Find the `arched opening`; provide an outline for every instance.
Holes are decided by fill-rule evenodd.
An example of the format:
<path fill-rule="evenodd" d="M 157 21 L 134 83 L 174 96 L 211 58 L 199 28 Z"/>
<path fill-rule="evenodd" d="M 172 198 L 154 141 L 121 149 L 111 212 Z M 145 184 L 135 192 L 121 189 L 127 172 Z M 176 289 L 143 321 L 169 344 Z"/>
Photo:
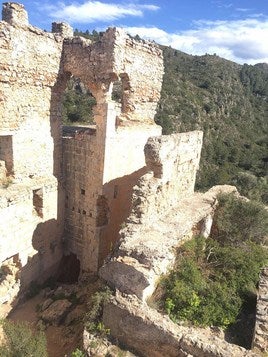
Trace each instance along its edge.
<path fill-rule="evenodd" d="M 128 112 L 129 108 L 129 100 L 131 93 L 131 88 L 130 84 L 129 77 L 126 73 L 121 73 L 116 81 L 113 82 L 112 85 L 111 99 L 118 104 L 118 109 L 120 109 L 120 113 L 124 114 Z"/>
<path fill-rule="evenodd" d="M 94 117 L 93 109 L 96 104 L 96 100 L 92 93 L 82 81 L 81 79 L 74 76 L 71 76 L 67 83 L 66 89 L 63 94 L 62 105 L 62 119 L 63 125 L 91 125 L 95 124 Z"/>
<path fill-rule="evenodd" d="M 61 283 L 67 283 L 71 284 L 77 282 L 79 277 L 80 271 L 80 262 L 76 255 L 72 253 L 68 254 L 70 255 L 65 255 L 63 256 L 59 265 L 58 272 L 57 281 Z"/>

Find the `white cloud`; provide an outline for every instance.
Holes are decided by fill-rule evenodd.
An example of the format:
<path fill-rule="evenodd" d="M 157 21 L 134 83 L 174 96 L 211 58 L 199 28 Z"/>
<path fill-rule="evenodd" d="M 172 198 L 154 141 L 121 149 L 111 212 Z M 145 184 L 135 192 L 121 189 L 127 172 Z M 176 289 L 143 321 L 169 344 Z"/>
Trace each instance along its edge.
<path fill-rule="evenodd" d="M 159 9 L 157 6 L 149 4 L 139 5 L 132 3 L 126 5 L 117 3 L 108 3 L 97 1 L 87 1 L 82 4 L 74 3 L 70 5 L 67 5 L 63 2 L 59 2 L 54 5 L 44 6 L 45 9 L 53 19 L 62 20 L 66 21 L 70 23 L 91 23 L 99 21 L 104 22 L 110 22 L 127 16 L 131 16 L 142 17 L 144 11 L 155 11 Z"/>
<path fill-rule="evenodd" d="M 252 11 L 252 9 L 246 8 L 237 8 L 234 10 L 241 12 L 245 12 Z"/>
<path fill-rule="evenodd" d="M 220 56 L 239 63 L 246 63 L 253 64 L 261 62 L 268 62 L 268 19 L 261 20 L 249 18 L 249 19 L 233 21 L 197 21 L 195 29 L 188 30 L 175 33 L 169 33 L 156 27 L 149 28 L 145 27 L 130 27 L 126 30 L 133 35 L 137 34 L 141 37 L 153 40 L 161 44 L 170 46 L 190 54 L 201 55 L 206 53 L 213 54 L 215 53 Z"/>

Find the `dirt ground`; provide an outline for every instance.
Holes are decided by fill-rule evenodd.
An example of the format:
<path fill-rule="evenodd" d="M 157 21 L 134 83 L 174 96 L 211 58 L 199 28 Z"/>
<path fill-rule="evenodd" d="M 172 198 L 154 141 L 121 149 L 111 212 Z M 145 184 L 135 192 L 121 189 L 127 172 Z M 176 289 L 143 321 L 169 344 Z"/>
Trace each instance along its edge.
<path fill-rule="evenodd" d="M 46 336 L 47 340 L 47 345 L 48 353 L 49 357 L 59 357 L 70 356 L 70 353 L 78 347 L 82 343 L 82 338 L 83 326 L 73 328 L 64 326 L 49 326 L 45 331 Z M 26 321 L 35 329 L 38 323 L 39 319 L 37 312 L 36 313 L 37 306 L 40 306 L 45 300 L 41 292 L 38 295 L 28 300 L 13 310 L 8 317 L 11 321 Z"/>
<path fill-rule="evenodd" d="M 84 326 L 83 317 L 88 308 L 88 302 L 93 294 L 100 289 L 102 285 L 100 281 L 94 278 L 86 283 L 68 284 L 58 284 L 52 289 L 41 290 L 39 294 L 29 299 L 15 307 L 9 314 L 7 318 L 12 321 L 16 322 L 21 321 L 28 322 L 34 331 L 42 325 L 43 326 L 47 341 L 47 348 L 49 357 L 69 357 L 74 349 L 82 347 L 82 341 Z M 76 299 L 72 306 L 72 310 L 76 311 L 75 319 L 68 322 L 64 320 L 61 324 L 55 323 L 48 323 L 44 324 L 40 318 L 40 309 L 45 301 L 64 298 L 64 294 L 68 296 L 68 290 L 70 295 L 75 295 Z M 1 342 L 1 330 L 0 332 L 0 344 Z M 63 297 L 59 297 L 59 295 L 63 295 Z"/>

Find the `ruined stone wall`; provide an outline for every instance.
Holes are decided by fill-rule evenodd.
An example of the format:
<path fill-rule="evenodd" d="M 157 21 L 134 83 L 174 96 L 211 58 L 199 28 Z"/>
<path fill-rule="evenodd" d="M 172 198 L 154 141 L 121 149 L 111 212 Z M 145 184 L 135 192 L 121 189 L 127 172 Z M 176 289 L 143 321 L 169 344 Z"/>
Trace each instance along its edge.
<path fill-rule="evenodd" d="M 49 220 L 51 227 L 48 239 L 43 231 L 38 231 L 41 240 L 58 240 L 53 246 L 60 246 L 61 238 L 65 245 L 65 253 L 74 253 L 80 260 L 82 271 L 96 271 L 117 240 L 120 228 L 130 213 L 132 192 L 140 177 L 156 165 L 144 157 L 144 147 L 149 137 L 161 135 L 161 128 L 154 123 L 154 115 L 160 94 L 163 72 L 163 62 L 162 53 L 158 46 L 145 41 L 134 41 L 123 30 L 114 28 L 108 29 L 95 44 L 81 38 L 72 38 L 70 28 L 65 24 L 53 24 L 53 34 L 46 33 L 29 25 L 26 12 L 20 4 L 4 4 L 3 16 L 5 21 L 1 22 L 1 52 L 3 56 L 0 73 L 0 92 L 2 96 L 0 138 L 0 161 L 7 167 L 0 172 L 3 178 L 12 177 L 14 190 L 24 192 L 16 185 L 21 184 L 27 188 L 28 197 L 24 202 L 29 230 L 26 234 L 29 243 L 36 224 L 44 226 Z M 160 177 L 163 194 L 158 196 L 156 205 L 161 210 L 172 205 L 174 191 L 180 197 L 193 191 L 194 180 L 199 158 L 202 138 L 200 133 L 174 137 L 166 143 L 164 139 L 152 139 L 151 146 L 161 145 L 161 156 L 165 150 L 165 145 L 173 149 L 178 148 L 182 155 L 165 157 L 166 161 L 173 163 L 180 174 L 178 184 L 172 171 L 164 177 Z M 95 97 L 97 103 L 94 109 L 95 133 L 89 132 L 85 129 L 63 139 L 64 153 L 64 171 L 61 166 L 62 151 L 61 130 L 61 99 L 69 77 L 77 76 Z M 46 257 L 49 266 L 53 259 L 51 249 L 39 247 L 38 255 Z M 121 97 L 117 103 L 113 97 L 114 85 L 121 84 Z M 64 186 L 66 215 L 62 204 L 62 182 Z M 9 235 L 15 235 L 14 226 L 10 225 Z M 50 201 L 49 192 L 59 193 Z M 61 232 L 64 219 L 65 229 L 63 238 Z M 166 195 L 165 205 L 159 201 Z M 52 189 L 46 190 L 48 181 Z M 30 244 L 26 249 L 30 254 Z M 150 200 L 148 209 L 153 206 Z M 16 209 L 10 216 L 16 215 Z M 51 215 L 45 215 L 46 209 Z M 165 172 L 170 171 L 167 165 Z M 18 244 L 21 253 L 23 248 Z"/>
<path fill-rule="evenodd" d="M 51 120 L 50 105 L 52 89 L 56 82 L 59 70 L 61 55 L 62 42 L 53 35 L 27 25 L 25 22 L 20 23 L 16 22 L 14 27 L 3 20 L 0 24 L 0 50 L 1 55 L 0 78 L 0 91 L 1 101 L 0 114 L 2 119 L 0 125 L 0 136 L 11 136 L 13 158 L 7 158 L 8 166 L 13 165 L 12 171 L 18 177 L 29 177 L 29 175 L 41 176 L 53 174 L 53 153 L 55 140 L 59 140 L 60 136 L 54 138 L 50 124 Z"/>
<path fill-rule="evenodd" d="M 212 334 L 208 329 L 203 329 L 177 325 L 166 316 L 162 315 L 137 299 L 135 296 L 128 296 L 117 293 L 115 298 L 105 305 L 104 309 L 103 320 L 105 327 L 109 328 L 111 335 L 119 342 L 135 351 L 142 356 L 158 357 L 162 356 L 175 357 L 249 357 L 260 357 L 261 355 L 229 343 Z"/>
<path fill-rule="evenodd" d="M 94 120 L 96 124 L 96 137 L 91 143 L 94 153 L 91 157 L 91 170 L 86 170 L 86 190 L 91 207 L 97 207 L 96 218 L 88 222 L 89 229 L 94 236 L 95 243 L 85 249 L 86 244 L 92 239 L 84 239 L 83 248 L 84 253 L 91 257 L 92 251 L 98 258 L 98 265 L 101 265 L 103 261 L 118 238 L 118 233 L 121 225 L 129 214 L 133 186 L 137 183 L 138 178 L 146 172 L 145 161 L 143 150 L 149 136 L 161 134 L 161 128 L 156 125 L 153 120 L 157 103 L 159 99 L 163 72 L 163 61 L 161 52 L 158 47 L 148 43 L 139 43 L 132 40 L 121 29 L 108 29 L 96 44 L 81 38 L 67 39 L 64 43 L 64 70 L 81 79 L 95 97 L 97 103 L 94 109 Z M 122 90 L 120 103 L 116 103 L 112 97 L 114 83 L 121 81 Z M 92 260 L 85 256 L 82 260 L 82 269 L 87 270 L 93 266 L 86 262 Z M 143 74 L 142 62 L 148 62 L 148 74 Z M 71 224 L 73 228 L 81 225 L 74 220 Z M 71 244 L 69 250 L 73 249 Z"/>
<path fill-rule="evenodd" d="M 141 187 L 148 194 L 147 205 L 144 210 L 144 215 L 142 219 L 151 221 L 153 217 L 158 218 L 158 214 L 162 214 L 166 210 L 171 208 L 178 203 L 181 198 L 186 197 L 194 193 L 194 189 L 197 169 L 198 171 L 201 153 L 203 133 L 200 131 L 181 133 L 168 136 L 154 137 L 149 139 L 145 147 L 145 156 L 148 169 L 152 171 L 158 187 L 154 187 L 150 182 L 148 187 Z M 156 190 L 155 194 L 152 193 Z"/>
<path fill-rule="evenodd" d="M 163 61 L 161 49 L 148 42 L 138 42 L 132 39 L 120 29 L 116 29 L 108 35 L 114 37 L 114 72 L 121 83 L 122 87 L 121 107 L 119 113 L 115 110 L 116 103 L 110 101 L 108 105 L 107 127 L 106 129 L 103 182 L 104 186 L 103 193 L 107 199 L 109 210 L 109 219 L 108 224 L 100 229 L 100 265 L 118 239 L 119 230 L 131 211 L 131 199 L 133 188 L 137 183 L 139 178 L 147 171 L 144 154 L 144 146 L 150 136 L 161 135 L 162 129 L 153 122 L 157 103 L 160 97 L 160 93 L 163 73 Z"/>
<path fill-rule="evenodd" d="M 0 203 L 1 220 L 0 223 L 0 262 L 3 263 L 11 257 L 18 256 L 19 264 L 21 269 L 19 278 L 21 290 L 26 288 L 31 281 L 44 279 L 49 276 L 55 268 L 62 254 L 61 239 L 61 225 L 58 214 L 58 189 L 56 179 L 47 179 L 29 180 L 20 184 L 11 184 L 6 188 L 0 189 L 1 198 Z"/>
<path fill-rule="evenodd" d="M 102 262 L 109 252 L 113 247 L 118 239 L 118 233 L 131 211 L 131 200 L 134 187 L 142 175 L 146 173 L 148 169 L 146 166 L 144 154 L 144 147 L 149 137 L 153 135 L 161 135 L 161 128 L 155 125 L 130 125 L 128 126 L 119 126 L 114 132 L 110 131 L 106 138 L 106 144 L 104 170 L 104 175 L 103 180 L 104 184 L 103 193 L 107 199 L 109 210 L 109 220 L 106 226 L 101 228 L 100 235 L 100 261 Z"/>
<path fill-rule="evenodd" d="M 62 188 L 55 176 L 60 178 L 61 144 L 60 117 L 55 101 L 58 78 L 61 72 L 61 61 L 63 37 L 59 34 L 46 33 L 28 24 L 28 17 L 23 5 L 6 2 L 3 6 L 3 19 L 0 23 L 0 53 L 1 57 L 0 72 L 0 96 L 1 100 L 0 109 L 0 159 L 5 165 L 0 184 L 0 238 L 0 264 L 16 259 L 19 272 L 15 278 L 21 290 L 25 289 L 33 280 L 44 280 L 54 271 L 62 255 L 61 241 L 63 226 Z"/>
<path fill-rule="evenodd" d="M 202 140 L 202 132 L 196 131 L 194 132 L 155 137 L 149 138 L 145 146 L 146 174 L 141 177 L 133 191 L 131 213 L 125 222 L 125 226 L 120 232 L 121 239 L 115 249 L 112 257 L 100 270 L 101 277 L 123 292 L 134 293 L 143 300 L 153 292 L 156 280 L 164 273 L 173 262 L 175 257 L 174 248 L 191 230 L 197 224 L 213 212 L 213 198 L 194 197 L 193 189 L 201 152 Z M 194 203 L 188 208 L 182 209 L 189 204 L 189 201 Z"/>
<path fill-rule="evenodd" d="M 114 72 L 118 73 L 123 85 L 124 93 L 124 97 L 122 103 L 122 114 L 119 120 L 130 120 L 141 121 L 144 123 L 153 123 L 156 108 L 160 95 L 163 72 L 163 63 L 162 52 L 158 46 L 146 41 L 136 41 L 128 36 L 121 30 L 117 29 L 116 34 L 114 56 L 115 60 L 114 65 Z"/>
<path fill-rule="evenodd" d="M 268 267 L 266 267 L 261 271 L 258 290 L 257 304 L 256 315 L 255 332 L 253 340 L 253 347 L 255 347 L 262 352 L 268 352 Z"/>

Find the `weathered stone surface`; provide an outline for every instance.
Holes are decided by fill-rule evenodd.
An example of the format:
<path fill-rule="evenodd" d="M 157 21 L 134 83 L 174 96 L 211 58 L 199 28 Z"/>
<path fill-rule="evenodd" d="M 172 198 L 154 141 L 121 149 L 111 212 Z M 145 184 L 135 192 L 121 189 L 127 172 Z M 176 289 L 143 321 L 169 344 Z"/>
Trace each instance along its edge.
<path fill-rule="evenodd" d="M 25 7 L 21 4 L 6 2 L 7 3 L 3 3 L 2 14 L 3 21 L 5 21 L 11 24 L 11 25 L 23 27 L 28 25 L 28 15 L 24 8 Z"/>
<path fill-rule="evenodd" d="M 191 230 L 194 225 L 209 215 L 213 210 L 214 198 L 209 202 L 197 195 L 193 197 L 195 177 L 199 162 L 202 143 L 202 133 L 198 131 L 189 133 L 177 134 L 165 137 L 151 137 L 145 146 L 145 158 L 147 165 L 147 170 L 153 170 L 142 176 L 135 187 L 132 199 L 132 211 L 126 221 L 127 225 L 120 233 L 121 238 L 120 243 L 112 259 L 100 269 L 100 276 L 112 285 L 124 292 L 134 293 L 141 298 L 145 298 L 153 291 L 155 282 L 160 275 L 165 272 L 174 260 L 174 249 L 178 244 Z M 185 198 L 185 203 L 181 200 Z"/>
<path fill-rule="evenodd" d="M 84 330 L 83 337 L 83 347 L 87 354 L 87 356 L 100 357 L 106 356 L 109 357 L 117 357 L 121 356 L 128 357 L 136 357 L 136 355 L 128 351 L 124 350 L 123 350 L 116 345 L 113 345 L 111 341 L 104 337 L 96 336 Z"/>
<path fill-rule="evenodd" d="M 4 184 L 6 180 L 7 172 L 5 164 L 5 162 L 6 161 L 2 160 L 0 162 L 0 184 L 4 185 L 2 184 Z"/>
<path fill-rule="evenodd" d="M 45 300 L 41 307 L 41 311 L 45 311 L 53 302 L 54 300 L 51 298 L 49 298 Z"/>
<path fill-rule="evenodd" d="M 176 197 L 177 190 L 173 191 L 172 182 L 166 187 L 166 183 L 162 184 L 161 179 L 157 179 L 150 173 L 140 179 L 139 186 L 135 188 L 133 202 L 133 209 L 131 214 L 127 221 L 126 227 L 120 231 L 121 238 L 118 245 L 110 259 L 101 268 L 99 272 L 100 276 L 112 286 L 125 293 L 137 295 L 140 299 L 145 299 L 154 291 L 155 285 L 160 275 L 166 273 L 175 261 L 175 249 L 179 244 L 192 235 L 193 230 L 198 234 L 205 230 L 203 222 L 207 220 L 211 223 L 211 219 L 217 204 L 216 196 L 221 192 L 238 192 L 234 186 L 216 186 L 204 194 L 198 193 L 193 193 L 184 198 L 178 197 L 177 205 L 169 199 L 172 193 Z M 196 231 L 198 224 L 200 227 L 200 232 Z"/>
<path fill-rule="evenodd" d="M 0 282 L 0 306 L 5 303 L 11 304 L 16 298 L 19 291 L 20 285 L 19 273 L 20 267 L 19 262 L 15 259 L 11 258 L 6 260 L 2 263 L 1 269 Z M 2 312 L 0 309 L 0 318 L 4 318 L 8 311 L 4 308 Z"/>
<path fill-rule="evenodd" d="M 70 311 L 65 319 L 65 325 L 69 325 L 80 320 L 81 321 L 83 320 L 85 312 L 85 307 L 81 305 L 77 305 L 72 311 Z"/>
<path fill-rule="evenodd" d="M 59 324 L 63 318 L 67 315 L 70 308 L 72 304 L 71 302 L 65 299 L 61 300 L 57 300 L 50 304 L 48 308 L 42 312 L 41 317 L 41 318 L 45 323 L 54 324 Z"/>
<path fill-rule="evenodd" d="M 253 347 L 257 348 L 263 352 L 268 352 L 268 267 L 265 267 L 262 271 L 260 275 L 259 286 L 258 291 L 257 306 L 256 317 L 255 330 L 253 342 Z"/>
<path fill-rule="evenodd" d="M 103 321 L 106 327 L 110 328 L 111 335 L 117 338 L 121 343 L 134 349 L 143 356 L 158 357 L 162 356 L 177 357 L 187 356 L 200 357 L 228 357 L 232 356 L 237 357 L 247 356 L 256 357 L 261 355 L 230 344 L 211 334 L 206 330 L 185 327 L 176 325 L 166 316 L 160 314 L 148 307 L 146 303 L 142 302 L 133 296 L 127 296 L 123 297 L 119 292 L 116 297 L 104 307 L 104 312 Z"/>
<path fill-rule="evenodd" d="M 35 28 L 28 24 L 28 17 L 23 5 L 12 3 L 4 3 L 3 8 L 3 19 L 0 23 L 0 51 L 1 55 L 0 76 L 0 160 L 5 163 L 6 176 L 0 184 L 0 264 L 10 257 L 18 260 L 20 275 L 17 281 L 16 292 L 10 302 L 15 298 L 18 292 L 26 289 L 32 280 L 45 280 L 53 271 L 62 255 L 61 237 L 63 228 L 63 213 L 61 197 L 62 191 L 55 176 L 60 177 L 59 164 L 61 157 L 60 145 L 61 141 L 60 123 L 57 119 L 55 108 L 51 103 L 51 99 L 54 95 L 54 87 L 58 79 L 63 43 L 63 38 Z"/>

